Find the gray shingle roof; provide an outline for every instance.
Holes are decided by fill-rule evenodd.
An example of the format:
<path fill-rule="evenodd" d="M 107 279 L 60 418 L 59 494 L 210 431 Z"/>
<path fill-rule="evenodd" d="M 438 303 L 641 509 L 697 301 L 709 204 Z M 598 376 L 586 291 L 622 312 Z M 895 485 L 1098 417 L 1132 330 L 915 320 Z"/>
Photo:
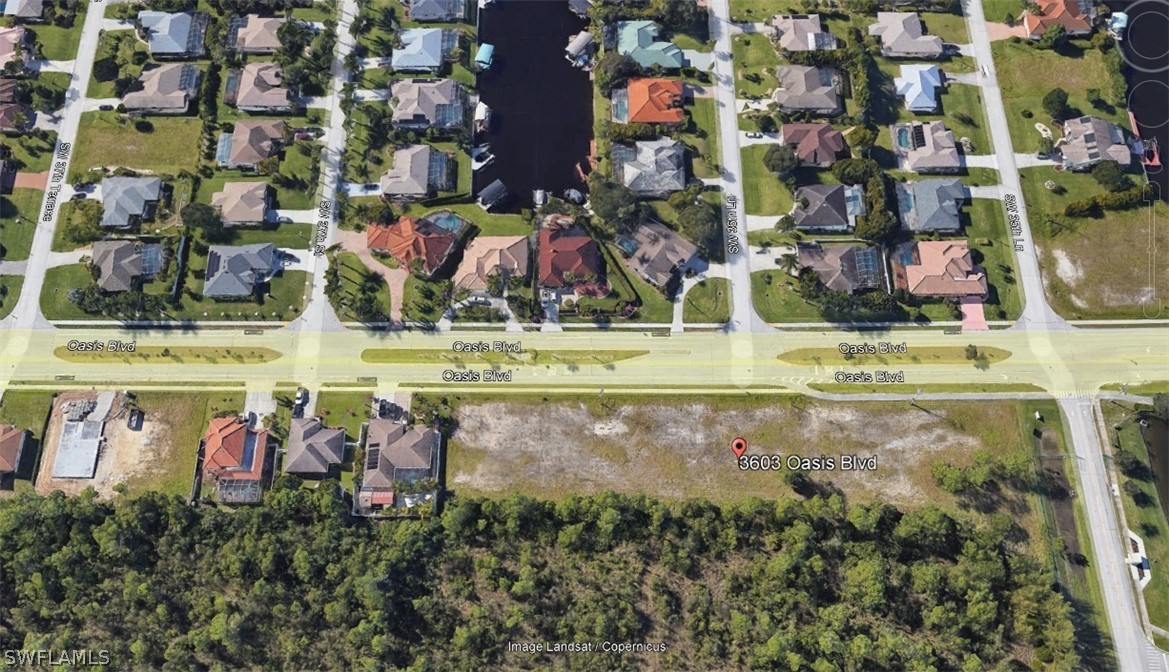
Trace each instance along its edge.
<path fill-rule="evenodd" d="M 143 274 L 143 260 L 137 243 L 129 240 L 111 240 L 109 241 L 99 241 L 94 244 L 92 252 L 92 265 L 99 269 L 98 288 L 108 292 L 123 292 L 131 289 L 135 278 Z"/>
<path fill-rule="evenodd" d="M 683 147 L 680 142 L 664 137 L 651 141 L 637 141 L 633 150 L 617 144 L 613 149 L 613 159 L 621 174 L 621 182 L 633 191 L 641 193 L 661 193 L 683 189 L 686 185 L 686 178 Z"/>
<path fill-rule="evenodd" d="M 162 182 L 161 178 L 141 177 L 109 177 L 102 181 L 101 188 L 103 211 L 101 226 L 112 228 L 126 228 L 145 215 L 152 204 L 157 203 L 161 195 Z"/>
<path fill-rule="evenodd" d="M 251 294 L 255 286 L 269 280 L 280 267 L 280 253 L 272 243 L 262 243 L 242 246 L 212 246 L 208 254 L 206 277 L 203 294 L 210 297 L 243 297 Z"/>
<path fill-rule="evenodd" d="M 793 211 L 792 215 L 797 227 L 807 229 L 852 229 L 855 225 L 855 217 L 865 213 L 863 197 L 859 188 L 853 186 L 837 185 L 810 185 L 798 189 L 795 195 L 797 199 L 807 200 L 807 207 L 797 206 Z"/>
<path fill-rule="evenodd" d="M 327 473 L 332 465 L 339 464 L 344 460 L 345 433 L 343 429 L 325 427 L 319 418 L 300 418 L 292 420 L 286 447 L 286 456 L 282 470 L 288 473 L 323 474 Z"/>
<path fill-rule="evenodd" d="M 401 31 L 399 35 L 403 47 L 394 49 L 391 58 L 391 65 L 394 70 L 436 70 L 443 64 L 444 48 L 443 50 L 444 30 L 435 28 L 411 29 Z"/>
<path fill-rule="evenodd" d="M 959 178 L 938 178 L 909 183 L 898 183 L 897 187 L 899 208 L 904 225 L 913 232 L 955 232 L 961 229 L 959 214 L 960 205 L 970 196 Z"/>
<path fill-rule="evenodd" d="M 839 83 L 839 74 L 835 69 L 810 66 L 788 65 L 777 68 L 779 87 L 773 95 L 780 108 L 786 110 L 800 110 L 826 114 L 834 114 L 842 110 Z"/>
<path fill-rule="evenodd" d="M 923 34 L 922 24 L 918 15 L 912 12 L 878 12 L 877 22 L 868 28 L 868 34 L 880 37 L 882 44 L 882 53 L 887 56 L 902 57 L 936 58 L 942 56 L 944 51 L 943 43 L 940 37 Z"/>
<path fill-rule="evenodd" d="M 202 15 L 189 13 L 170 13 L 146 10 L 139 13 L 139 22 L 147 34 L 150 53 L 156 55 L 183 56 L 203 53 L 205 21 Z"/>
<path fill-rule="evenodd" d="M 464 0 L 412 0 L 410 3 L 409 18 L 416 21 L 452 21 L 464 17 L 465 7 Z"/>
<path fill-rule="evenodd" d="M 396 482 L 409 482 L 431 477 L 433 473 L 435 452 L 439 446 L 440 436 L 434 429 L 423 427 L 409 428 L 405 425 L 381 418 L 370 421 L 366 443 L 366 462 L 362 488 L 389 488 Z"/>

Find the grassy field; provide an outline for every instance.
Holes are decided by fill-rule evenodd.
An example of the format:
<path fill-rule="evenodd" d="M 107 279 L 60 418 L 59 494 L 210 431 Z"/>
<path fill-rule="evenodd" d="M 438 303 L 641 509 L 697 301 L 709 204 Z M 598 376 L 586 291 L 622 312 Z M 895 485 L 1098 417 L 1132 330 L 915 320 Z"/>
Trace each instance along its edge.
<path fill-rule="evenodd" d="M 989 288 L 989 296 L 986 302 L 986 312 L 988 319 L 1017 319 L 1022 313 L 1022 297 L 1017 282 L 1012 250 L 1013 244 L 1012 237 L 1006 223 L 1002 204 L 995 199 L 971 199 L 970 205 L 963 208 L 962 217 L 965 230 L 975 261 L 983 267 L 987 274 Z"/>
<path fill-rule="evenodd" d="M 1075 42 L 1070 50 L 1074 57 L 1049 50 L 1038 49 L 1026 42 L 1014 44 L 1006 40 L 991 43 L 1013 146 L 1016 152 L 1035 152 L 1039 146 L 1040 135 L 1034 126 L 1037 122 L 1051 126 L 1051 121 L 1043 110 L 1042 99 L 1047 92 L 1056 87 L 1064 89 L 1069 95 L 1068 107 L 1128 126 L 1125 110 L 1119 107 L 1094 108 L 1088 103 L 1086 93 L 1089 88 L 1099 89 L 1104 97 L 1108 98 L 1111 74 L 1100 51 L 1082 47 L 1087 44 L 1081 41 Z M 1033 116 L 1029 119 L 1022 114 L 1028 110 Z"/>
<path fill-rule="evenodd" d="M 1153 256 L 1152 250 L 1169 248 L 1169 228 L 1163 224 L 1169 217 L 1169 207 L 1159 202 L 1152 208 L 1143 207 L 1125 211 L 1109 211 L 1099 218 L 1062 218 L 1063 207 L 1072 201 L 1103 192 L 1090 175 L 1057 171 L 1044 167 L 1021 170 L 1021 180 L 1031 228 L 1037 245 L 1049 302 L 1062 315 L 1071 319 L 1132 319 L 1169 314 L 1169 297 L 1164 290 L 1169 284 L 1169 267 Z M 1056 194 L 1043 187 L 1048 179 L 1064 187 L 1066 194 Z M 1048 216 L 1056 215 L 1064 227 L 1047 225 Z"/>
<path fill-rule="evenodd" d="M 966 357 L 965 346 L 932 346 L 930 347 L 915 347 L 904 353 L 844 355 L 836 347 L 810 348 L 800 348 L 786 352 L 777 358 L 781 361 L 792 364 L 809 366 L 832 365 L 851 365 L 900 364 L 907 365 L 930 364 L 990 364 L 1006 360 L 1011 356 L 1010 352 L 999 348 L 989 347 L 978 348 L 978 357 L 973 361 Z"/>
<path fill-rule="evenodd" d="M 10 147 L 14 158 L 19 164 L 22 170 L 33 173 L 48 171 L 53 159 L 57 136 L 55 131 L 49 131 L 43 140 L 31 135 L 23 135 L 12 138 L 8 137 L 4 138 L 4 143 Z"/>
<path fill-rule="evenodd" d="M 731 16 L 733 21 L 741 23 L 762 23 L 775 14 L 797 12 L 799 5 L 795 0 L 731 0 L 730 5 Z"/>
<path fill-rule="evenodd" d="M 22 188 L 13 190 L 12 194 L 0 197 L 0 251 L 0 259 L 11 261 L 20 261 L 28 258 L 40 213 L 40 209 L 44 194 L 41 190 Z"/>
<path fill-rule="evenodd" d="M 128 364 L 185 364 L 189 363 L 234 365 L 245 364 L 257 364 L 275 361 L 283 355 L 279 352 L 265 347 L 246 348 L 223 348 L 187 346 L 177 346 L 173 348 L 162 346 L 144 346 L 136 348 L 134 352 L 84 352 L 70 351 L 65 345 L 54 349 L 54 356 L 66 362 L 86 364 L 103 364 L 115 359 Z"/>
<path fill-rule="evenodd" d="M 133 65 L 134 52 L 148 54 L 148 45 L 134 37 L 132 30 L 117 30 L 115 31 L 102 31 L 98 49 L 98 58 L 102 57 L 113 52 L 115 41 L 120 45 L 120 50 L 117 56 L 120 64 L 124 64 L 120 74 L 138 79 L 145 65 Z M 87 97 L 96 99 L 116 97 L 115 81 L 100 82 L 91 74 L 90 80 L 88 84 Z"/>
<path fill-rule="evenodd" d="M 606 365 L 648 354 L 645 350 L 628 351 L 624 350 L 529 350 L 514 354 L 493 352 L 473 353 L 461 353 L 443 349 L 376 348 L 363 351 L 361 357 L 363 362 L 374 364 L 418 364 L 449 363 L 453 365 L 480 364 L 505 364 L 529 366 L 574 365 Z"/>
<path fill-rule="evenodd" d="M 792 195 L 778 177 L 767 170 L 763 163 L 763 158 L 767 150 L 768 145 L 751 145 L 742 149 L 742 165 L 745 202 L 744 206 L 746 214 L 759 215 L 780 215 L 789 213 L 793 205 Z"/>
<path fill-rule="evenodd" d="M 48 60 L 73 60 L 76 55 L 85 18 L 85 13 L 88 3 L 77 3 L 73 25 L 69 29 L 48 23 L 29 26 L 35 34 L 37 43 L 41 46 L 41 51 L 44 58 Z"/>
<path fill-rule="evenodd" d="M 716 120 L 715 100 L 708 98 L 697 98 L 686 108 L 690 115 L 690 123 L 686 132 L 681 135 L 681 141 L 693 151 L 693 169 L 694 175 L 701 178 L 718 176 L 717 165 L 721 164 L 718 130 Z"/>
<path fill-rule="evenodd" d="M 925 32 L 942 38 L 944 42 L 956 44 L 964 44 L 969 42 L 970 40 L 964 17 L 959 14 L 929 12 L 919 14 L 925 27 Z M 998 20 L 994 17 L 989 20 Z"/>
<path fill-rule="evenodd" d="M 16 492 L 32 492 L 32 481 L 43 438 L 43 429 L 52 405 L 53 393 L 48 391 L 18 390 L 9 389 L 0 400 L 0 422 L 31 432 L 31 439 L 24 449 L 13 486 Z M 0 497 L 5 492 L 0 489 Z"/>
<path fill-rule="evenodd" d="M 803 300 L 797 290 L 796 282 L 794 278 L 780 271 L 759 271 L 751 274 L 751 287 L 753 304 L 760 317 L 768 322 L 820 322 L 824 319 L 817 308 Z"/>
<path fill-rule="evenodd" d="M 0 275 L 0 320 L 8 316 L 18 303 L 24 280 L 24 276 L 6 275 Z"/>
<path fill-rule="evenodd" d="M 121 119 L 116 112 L 92 112 L 83 114 L 71 165 L 71 178 L 82 175 L 91 169 L 102 167 L 123 167 L 157 173 L 174 175 L 183 170 L 194 172 L 197 167 L 201 126 L 198 119 L 191 117 L 153 117 L 148 120 L 154 129 L 146 133 L 136 130 L 134 123 Z"/>
<path fill-rule="evenodd" d="M 683 309 L 683 320 L 687 323 L 715 323 L 722 324 L 730 320 L 730 289 L 728 281 L 724 278 L 709 278 L 699 282 L 685 295 Z"/>
<path fill-rule="evenodd" d="M 737 97 L 760 97 L 768 95 L 776 86 L 776 70 L 781 61 L 769 38 L 760 34 L 736 34 L 732 39 L 732 52 L 735 71 L 735 88 Z"/>

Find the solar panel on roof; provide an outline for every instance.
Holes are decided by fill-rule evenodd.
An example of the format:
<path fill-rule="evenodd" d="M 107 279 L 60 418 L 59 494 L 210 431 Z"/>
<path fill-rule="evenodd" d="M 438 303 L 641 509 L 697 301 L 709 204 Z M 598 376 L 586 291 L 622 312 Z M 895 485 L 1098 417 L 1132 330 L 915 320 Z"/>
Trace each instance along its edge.
<path fill-rule="evenodd" d="M 366 457 L 366 470 L 372 470 L 377 468 L 380 458 L 380 448 L 373 448 L 368 450 Z"/>

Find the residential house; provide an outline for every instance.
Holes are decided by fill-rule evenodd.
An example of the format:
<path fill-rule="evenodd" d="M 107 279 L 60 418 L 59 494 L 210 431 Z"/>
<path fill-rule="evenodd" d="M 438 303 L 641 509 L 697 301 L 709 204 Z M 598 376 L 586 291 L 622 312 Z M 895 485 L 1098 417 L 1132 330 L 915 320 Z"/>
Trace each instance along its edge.
<path fill-rule="evenodd" d="M 538 234 L 538 282 L 541 287 L 553 289 L 571 289 L 577 282 L 599 277 L 602 273 L 600 247 L 571 217 L 554 215 L 548 218 Z"/>
<path fill-rule="evenodd" d="M 1090 115 L 1064 121 L 1063 136 L 1056 144 L 1062 155 L 1062 162 L 1065 169 L 1073 171 L 1085 171 L 1101 161 L 1108 160 L 1116 161 L 1122 167 L 1128 167 L 1132 162 L 1132 154 L 1123 131 L 1118 125 Z"/>
<path fill-rule="evenodd" d="M 0 73 L 9 74 L 22 74 L 27 68 L 32 56 L 32 46 L 31 33 L 21 26 L 0 27 Z"/>
<path fill-rule="evenodd" d="M 235 122 L 233 131 L 230 135 L 226 134 L 220 138 L 221 153 L 221 164 L 231 169 L 256 170 L 261 161 L 278 154 L 283 144 L 285 136 L 285 121 L 277 119 L 264 119 L 262 120 L 247 120 Z M 225 144 L 227 152 L 223 152 Z"/>
<path fill-rule="evenodd" d="M 451 156 L 428 145 L 408 145 L 394 150 L 392 167 L 381 176 L 380 185 L 383 197 L 395 201 L 405 201 L 426 198 L 440 191 L 452 190 Z"/>
<path fill-rule="evenodd" d="M 156 273 L 161 257 L 161 247 L 155 244 L 144 244 L 135 240 L 103 240 L 94 242 L 91 257 L 91 266 L 97 270 L 98 276 L 96 280 L 98 288 L 105 292 L 113 293 L 129 291 L 135 287 L 136 282 L 146 279 Z M 152 256 L 153 262 L 148 274 L 144 255 Z"/>
<path fill-rule="evenodd" d="M 1038 39 L 1050 28 L 1057 25 L 1062 26 L 1068 36 L 1082 36 L 1091 33 L 1093 11 L 1091 3 L 1086 0 L 1035 0 L 1035 11 L 1024 11 L 1022 17 L 1023 30 L 1028 39 Z"/>
<path fill-rule="evenodd" d="M 285 448 L 283 471 L 287 473 L 320 476 L 326 475 L 334 466 L 339 465 L 344 461 L 345 444 L 345 429 L 325 427 L 320 418 L 297 418 L 292 420 Z"/>
<path fill-rule="evenodd" d="M 138 22 L 152 57 L 160 59 L 192 59 L 202 57 L 205 52 L 204 38 L 210 17 L 201 13 L 173 13 L 145 10 L 138 13 Z"/>
<path fill-rule="evenodd" d="M 655 23 L 647 19 L 637 21 L 622 21 L 617 23 L 617 52 L 630 58 L 643 68 L 657 66 L 667 69 L 678 69 L 684 65 L 684 55 L 681 49 L 672 43 L 656 40 L 661 28 Z"/>
<path fill-rule="evenodd" d="M 894 85 L 897 94 L 902 97 L 907 109 L 916 113 L 931 113 L 937 110 L 939 103 L 939 91 L 943 86 L 943 72 L 935 65 L 912 64 L 900 66 L 900 76 L 894 79 Z"/>
<path fill-rule="evenodd" d="M 463 258 L 453 276 L 453 280 L 455 288 L 476 291 L 486 290 L 489 286 L 489 281 L 492 276 L 515 277 L 523 278 L 527 275 L 529 264 L 529 242 L 527 236 L 481 236 L 473 239 L 464 250 Z"/>
<path fill-rule="evenodd" d="M 583 68 L 589 68 L 596 50 L 596 45 L 592 34 L 587 31 L 582 31 L 570 39 L 565 50 L 565 58 L 576 67 Z"/>
<path fill-rule="evenodd" d="M 106 177 L 101 184 L 101 195 L 103 212 L 100 225 L 104 228 L 126 229 L 152 219 L 157 205 L 162 195 L 162 179 L 154 177 Z"/>
<path fill-rule="evenodd" d="M 957 173 L 962 167 L 962 160 L 952 132 L 946 128 L 942 121 L 933 121 L 927 122 L 913 121 L 905 124 L 896 124 L 891 127 L 893 139 L 894 151 L 898 156 L 902 169 L 920 173 Z"/>
<path fill-rule="evenodd" d="M 461 86 L 452 79 L 435 80 L 407 79 L 394 81 L 391 85 L 390 105 L 392 109 L 392 122 L 397 127 L 419 130 L 429 128 L 446 129 L 458 127 L 464 124 L 466 95 Z"/>
<path fill-rule="evenodd" d="M 859 291 L 879 288 L 881 283 L 882 265 L 878 248 L 853 244 L 823 245 L 817 242 L 798 242 L 797 247 L 797 262 L 800 268 L 811 268 L 817 275 L 821 283 L 828 289 L 853 294 Z"/>
<path fill-rule="evenodd" d="M 269 185 L 265 182 L 226 182 L 221 190 L 212 195 L 211 205 L 219 209 L 221 220 L 226 227 L 251 226 L 263 224 L 266 220 L 271 201 Z"/>
<path fill-rule="evenodd" d="M 629 80 L 623 97 L 625 102 L 623 118 L 614 120 L 624 123 L 638 123 L 672 125 L 681 124 L 685 119 L 685 114 L 682 108 L 683 94 L 683 84 L 681 80 L 675 80 L 659 78 L 638 78 Z M 619 111 L 622 106 L 614 105 Z"/>
<path fill-rule="evenodd" d="M 385 418 L 375 418 L 369 422 L 365 447 L 365 462 L 361 488 L 357 494 L 358 506 L 365 510 L 404 505 L 409 506 L 431 498 L 434 493 L 395 493 L 396 489 L 408 488 L 419 481 L 438 480 L 439 460 L 442 435 L 432 427 L 411 427 Z"/>
<path fill-rule="evenodd" d="M 148 67 L 143 70 L 138 82 L 138 89 L 125 94 L 122 102 L 128 112 L 134 114 L 185 114 L 189 110 L 191 101 L 195 99 L 198 93 L 201 74 L 197 65 L 192 63 L 175 63 Z"/>
<path fill-rule="evenodd" d="M 894 262 L 895 283 L 898 288 L 906 290 L 915 296 L 944 298 L 985 297 L 988 290 L 987 278 L 984 270 L 973 262 L 967 241 L 942 240 L 938 241 L 903 242 L 895 251 Z"/>
<path fill-rule="evenodd" d="M 614 145 L 612 149 L 612 158 L 618 180 L 640 196 L 663 197 L 674 191 L 685 188 L 687 181 L 685 162 L 685 152 L 681 143 L 666 137 L 661 137 L 652 141 L 637 141 L 632 148 L 622 145 Z"/>
<path fill-rule="evenodd" d="M 282 258 L 280 253 L 271 242 L 239 246 L 211 246 L 208 253 L 203 294 L 207 297 L 226 300 L 246 298 L 253 296 L 257 289 L 267 283 L 281 270 Z"/>
<path fill-rule="evenodd" d="M 777 69 L 778 86 L 773 95 L 781 110 L 788 113 L 795 112 L 806 112 L 823 116 L 835 116 L 843 110 L 841 92 L 841 82 L 839 72 L 833 68 L 793 65 L 784 65 Z"/>
<path fill-rule="evenodd" d="M 7 0 L 3 5 L 3 15 L 11 17 L 22 22 L 43 22 L 44 4 L 43 0 Z"/>
<path fill-rule="evenodd" d="M 659 287 L 669 287 L 698 257 L 697 247 L 661 223 L 651 221 L 640 225 L 635 229 L 631 238 L 627 238 L 619 242 L 618 247 L 627 254 L 625 262 L 628 267 L 647 281 Z"/>
<path fill-rule="evenodd" d="M 857 218 L 866 214 L 866 205 L 862 188 L 858 186 L 834 184 L 801 186 L 796 192 L 796 203 L 791 214 L 797 229 L 804 231 L 847 232 L 854 230 Z"/>
<path fill-rule="evenodd" d="M 831 166 L 836 160 L 846 156 L 844 135 L 827 123 L 789 123 L 781 125 L 779 133 L 779 142 L 791 146 L 803 166 L 826 168 Z"/>
<path fill-rule="evenodd" d="M 408 12 L 408 19 L 419 22 L 455 22 L 464 18 L 466 0 L 408 0 L 409 7 Z"/>
<path fill-rule="evenodd" d="M 18 96 L 18 82 L 14 79 L 0 79 L 0 133 L 12 135 L 20 135 L 25 133 L 35 121 L 36 112 L 21 102 Z"/>
<path fill-rule="evenodd" d="M 203 449 L 204 455 L 202 467 L 205 480 L 216 483 L 220 503 L 254 503 L 259 501 L 262 495 L 262 483 L 267 455 L 269 434 L 265 429 L 252 427 L 239 416 L 213 418 L 203 438 Z"/>
<path fill-rule="evenodd" d="M 951 234 L 960 232 L 961 226 L 959 213 L 961 205 L 969 198 L 969 191 L 958 178 L 939 178 L 914 182 L 896 183 L 898 206 L 903 226 L 914 233 L 946 233 Z"/>
<path fill-rule="evenodd" d="M 433 28 L 403 30 L 399 34 L 402 46 L 393 50 L 390 67 L 397 72 L 422 72 L 437 73 L 441 68 L 448 55 L 457 45 L 458 31 Z"/>
<path fill-rule="evenodd" d="M 878 12 L 876 23 L 868 27 L 868 35 L 880 37 L 882 55 L 892 58 L 904 58 L 927 59 L 941 58 L 944 54 L 944 47 L 940 36 L 924 35 L 922 23 L 918 14 L 911 12 Z"/>
<path fill-rule="evenodd" d="M 836 38 L 830 33 L 823 29 L 819 15 L 775 15 L 766 23 L 772 28 L 772 40 L 777 43 L 782 50 L 792 52 L 799 52 L 833 50 L 837 48 Z"/>
<path fill-rule="evenodd" d="M 235 48 L 238 52 L 249 55 L 260 54 L 274 54 L 282 47 L 279 37 L 279 30 L 286 23 L 286 19 L 275 17 L 264 17 L 254 14 L 250 14 L 243 18 L 242 25 L 236 24 L 237 29 L 235 43 Z"/>
<path fill-rule="evenodd" d="M 240 74 L 233 101 L 234 106 L 242 111 L 256 113 L 277 113 L 290 111 L 294 107 L 293 92 L 283 85 L 281 66 L 273 62 L 254 62 L 246 64 Z"/>
<path fill-rule="evenodd" d="M 29 435 L 27 431 L 5 424 L 0 424 L 0 475 L 13 474 L 19 470 L 24 449 L 28 443 Z"/>
<path fill-rule="evenodd" d="M 373 224 L 367 227 L 367 246 L 371 251 L 389 255 L 405 267 L 410 267 L 417 261 L 422 272 L 429 276 L 442 267 L 456 246 L 457 235 L 429 221 L 403 215 L 392 225 Z"/>

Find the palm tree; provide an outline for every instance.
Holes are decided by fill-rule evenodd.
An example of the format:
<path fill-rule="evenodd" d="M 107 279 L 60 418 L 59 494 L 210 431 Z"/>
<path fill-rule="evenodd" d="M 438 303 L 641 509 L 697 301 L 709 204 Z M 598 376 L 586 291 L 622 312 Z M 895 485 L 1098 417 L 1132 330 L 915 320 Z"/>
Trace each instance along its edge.
<path fill-rule="evenodd" d="M 783 255 L 780 259 L 780 267 L 782 270 L 790 275 L 795 275 L 795 274 L 799 267 L 798 256 L 794 253 Z"/>

